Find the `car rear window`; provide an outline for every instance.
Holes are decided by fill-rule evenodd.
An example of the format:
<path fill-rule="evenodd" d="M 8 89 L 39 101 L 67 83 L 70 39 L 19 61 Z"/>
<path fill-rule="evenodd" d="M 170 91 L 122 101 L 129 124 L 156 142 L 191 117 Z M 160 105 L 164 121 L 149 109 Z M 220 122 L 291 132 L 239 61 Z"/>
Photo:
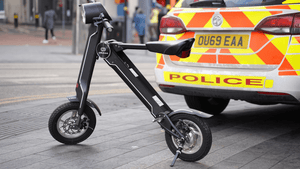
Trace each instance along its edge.
<path fill-rule="evenodd" d="M 272 5 L 276 5 L 281 4 L 286 0 L 183 0 L 181 7 L 187 8 L 202 7 L 233 7 L 250 6 L 255 6 Z M 222 4 L 222 6 L 219 5 Z"/>

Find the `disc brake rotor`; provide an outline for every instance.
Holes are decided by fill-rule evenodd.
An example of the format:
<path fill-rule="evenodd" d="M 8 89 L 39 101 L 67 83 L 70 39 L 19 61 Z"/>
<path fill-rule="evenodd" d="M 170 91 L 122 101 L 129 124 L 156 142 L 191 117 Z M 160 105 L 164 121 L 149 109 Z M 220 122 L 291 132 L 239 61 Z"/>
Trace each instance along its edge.
<path fill-rule="evenodd" d="M 184 141 L 182 152 L 186 154 L 192 154 L 196 152 L 201 148 L 203 140 L 203 136 L 199 127 L 193 122 L 189 120 L 181 120 L 176 123 L 176 126 L 179 130 L 185 137 L 185 143 Z M 173 136 L 172 135 L 172 140 L 177 149 L 180 144 L 180 139 L 178 139 Z"/>
<path fill-rule="evenodd" d="M 78 114 L 77 110 L 71 110 L 73 111 L 68 111 L 61 115 L 59 119 L 58 118 L 57 128 L 60 134 L 65 137 L 68 138 L 75 138 L 80 136 L 85 133 L 89 125 L 88 120 L 89 122 L 89 120 L 84 113 L 84 115 L 82 115 L 81 125 L 83 127 L 79 128 L 76 124 L 76 123 L 78 119 Z"/>

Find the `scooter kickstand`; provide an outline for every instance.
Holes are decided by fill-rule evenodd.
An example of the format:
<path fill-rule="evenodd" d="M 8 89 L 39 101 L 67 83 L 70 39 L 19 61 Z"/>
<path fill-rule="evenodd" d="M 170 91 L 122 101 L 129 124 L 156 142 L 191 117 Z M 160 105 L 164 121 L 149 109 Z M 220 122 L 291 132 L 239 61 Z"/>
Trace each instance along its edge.
<path fill-rule="evenodd" d="M 170 166 L 171 167 L 173 167 L 174 166 L 177 159 L 179 155 L 180 154 L 181 154 L 182 149 L 183 148 L 179 147 L 176 152 L 175 156 Z"/>

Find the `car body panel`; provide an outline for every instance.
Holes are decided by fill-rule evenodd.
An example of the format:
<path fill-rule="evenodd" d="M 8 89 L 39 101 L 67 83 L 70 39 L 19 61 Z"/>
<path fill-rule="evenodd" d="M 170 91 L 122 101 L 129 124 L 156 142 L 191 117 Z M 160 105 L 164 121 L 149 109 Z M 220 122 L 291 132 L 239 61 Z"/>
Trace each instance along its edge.
<path fill-rule="evenodd" d="M 281 5 L 256 6 L 221 8 L 180 8 L 181 1 L 179 1 L 173 9 L 167 14 L 181 19 L 186 27 L 187 32 L 179 34 L 161 34 L 159 40 L 162 41 L 170 41 L 191 38 L 195 38 L 195 42 L 191 50 L 191 55 L 187 58 L 180 58 L 176 56 L 169 55 L 157 54 L 157 65 L 155 71 L 157 81 L 163 91 L 180 94 L 185 94 L 177 91 L 176 87 L 188 88 L 189 87 L 199 91 L 205 89 L 226 91 L 227 95 L 222 94 L 222 98 L 231 98 L 245 100 L 251 100 L 251 98 L 235 97 L 233 93 L 240 91 L 259 92 L 266 95 L 276 93 L 283 99 L 277 99 L 277 103 L 299 103 L 300 93 L 298 85 L 300 84 L 300 35 L 285 35 L 269 34 L 255 30 L 257 26 L 267 17 L 299 13 L 300 11 L 300 4 L 290 4 L 295 1 L 286 1 Z M 290 95 L 293 99 L 284 99 L 280 93 Z M 201 96 L 201 92 L 194 92 L 198 95 Z M 167 89 L 167 85 L 172 86 Z"/>

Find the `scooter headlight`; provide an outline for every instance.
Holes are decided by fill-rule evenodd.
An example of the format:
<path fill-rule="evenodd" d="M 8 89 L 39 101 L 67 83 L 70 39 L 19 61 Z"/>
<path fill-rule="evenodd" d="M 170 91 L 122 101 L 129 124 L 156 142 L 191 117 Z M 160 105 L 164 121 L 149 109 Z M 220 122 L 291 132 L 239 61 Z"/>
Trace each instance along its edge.
<path fill-rule="evenodd" d="M 100 14 L 103 13 L 104 17 L 105 18 L 110 21 L 112 20 L 110 16 L 109 15 L 106 10 L 101 3 L 97 2 L 99 3 L 90 3 L 82 4 L 82 13 L 83 21 L 86 25 L 87 24 L 93 23 L 93 18 L 98 17 L 99 17 Z"/>

